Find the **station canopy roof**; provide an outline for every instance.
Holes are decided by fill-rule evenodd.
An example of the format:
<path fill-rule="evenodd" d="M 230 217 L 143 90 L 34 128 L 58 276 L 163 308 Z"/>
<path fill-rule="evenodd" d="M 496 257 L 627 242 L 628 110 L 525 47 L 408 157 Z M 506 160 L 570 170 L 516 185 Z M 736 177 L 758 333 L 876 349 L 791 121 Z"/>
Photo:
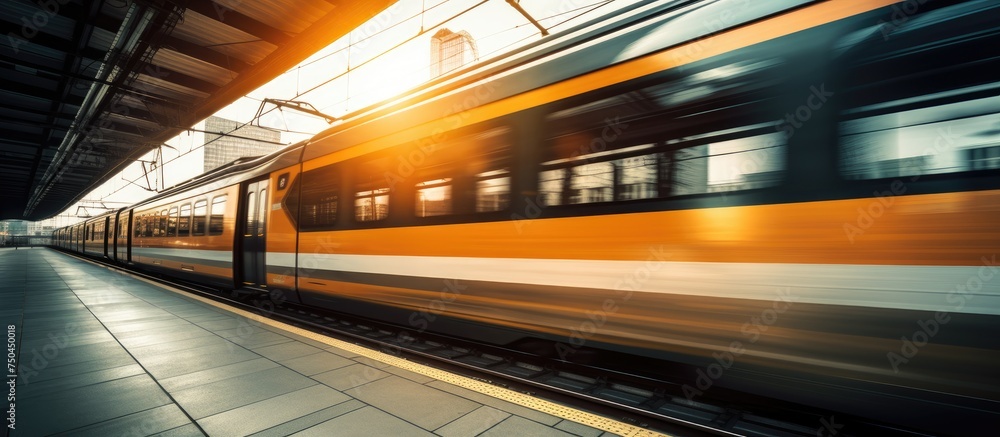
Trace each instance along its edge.
<path fill-rule="evenodd" d="M 213 0 L 3 0 L 0 12 L 3 31 L 0 43 L 0 219 L 40 220 L 58 214 L 136 159 L 282 73 L 354 29 L 392 4 L 396 0 Z"/>

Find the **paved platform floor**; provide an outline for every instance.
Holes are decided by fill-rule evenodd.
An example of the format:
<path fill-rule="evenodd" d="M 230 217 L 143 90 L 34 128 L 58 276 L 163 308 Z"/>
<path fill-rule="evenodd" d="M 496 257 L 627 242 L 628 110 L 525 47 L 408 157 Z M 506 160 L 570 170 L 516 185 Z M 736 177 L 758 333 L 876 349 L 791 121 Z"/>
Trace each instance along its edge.
<path fill-rule="evenodd" d="M 13 414 L 5 401 L 5 426 L 14 418 L 12 436 L 66 435 L 71 436 L 149 435 L 360 436 L 600 436 L 613 434 L 400 368 L 295 333 L 269 326 L 115 271 L 44 248 L 27 249 L 0 249 L 0 321 L 8 333 L 8 355 L 13 344 L 18 369 L 6 371 L 4 394 L 15 394 Z"/>

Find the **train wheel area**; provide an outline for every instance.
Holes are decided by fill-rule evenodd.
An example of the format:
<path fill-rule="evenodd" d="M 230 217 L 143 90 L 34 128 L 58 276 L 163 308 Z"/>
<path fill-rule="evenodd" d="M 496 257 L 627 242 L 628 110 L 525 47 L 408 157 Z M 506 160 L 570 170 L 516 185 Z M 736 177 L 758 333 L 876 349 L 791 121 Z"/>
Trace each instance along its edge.
<path fill-rule="evenodd" d="M 0 314 L 8 331 L 8 391 L 10 395 L 7 426 L 10 436 L 63 434 L 82 435 L 134 434 L 139 435 L 507 435 L 595 436 L 600 435 L 661 435 L 656 431 L 628 424 L 386 354 L 232 308 L 123 272 L 73 258 L 49 249 L 0 250 L 0 295 L 7 304 Z"/>

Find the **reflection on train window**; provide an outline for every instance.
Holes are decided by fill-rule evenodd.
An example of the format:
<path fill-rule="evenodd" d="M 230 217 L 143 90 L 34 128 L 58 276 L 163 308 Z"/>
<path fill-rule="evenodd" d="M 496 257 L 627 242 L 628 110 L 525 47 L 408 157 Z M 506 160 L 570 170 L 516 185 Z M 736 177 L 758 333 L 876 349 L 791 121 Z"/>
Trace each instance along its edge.
<path fill-rule="evenodd" d="M 244 236 L 251 236 L 255 235 L 257 226 L 256 215 L 257 205 L 256 207 L 257 194 L 255 191 L 247 193 L 246 205 L 247 205 L 246 221 L 245 225 Z"/>
<path fill-rule="evenodd" d="M 168 214 L 166 236 L 169 237 L 177 237 L 178 208 L 176 206 L 170 208 Z"/>
<path fill-rule="evenodd" d="M 340 185 L 340 173 L 336 166 L 327 166 L 307 171 L 301 175 L 301 189 L 298 224 L 300 229 L 306 231 L 331 229 L 336 223 L 338 218 Z"/>
<path fill-rule="evenodd" d="M 191 223 L 191 204 L 187 203 L 180 206 L 179 212 L 178 231 L 178 236 L 182 237 L 186 237 L 190 235 Z"/>
<path fill-rule="evenodd" d="M 874 179 L 1000 169 L 1000 123 L 997 116 L 1000 111 L 1000 97 L 986 98 L 892 113 L 845 121 L 840 125 L 841 143 L 841 172 L 847 179 Z"/>
<path fill-rule="evenodd" d="M 891 31 L 892 35 L 906 33 L 906 37 L 873 38 L 857 41 L 846 37 L 841 44 L 852 48 L 840 63 L 845 83 L 837 98 L 844 104 L 841 112 L 839 168 L 845 179 L 861 180 L 906 177 L 916 180 L 920 176 L 1000 169 L 1000 83 L 995 74 L 1000 57 L 982 55 L 983 47 L 996 47 L 994 26 L 986 26 L 990 31 L 971 31 L 946 38 L 931 37 L 945 21 L 932 20 L 929 14 L 926 20 L 910 22 Z M 922 38 L 919 50 L 902 45 L 915 38 Z M 978 6 L 969 6 L 967 14 L 991 2 L 983 2 Z"/>
<path fill-rule="evenodd" d="M 448 215 L 452 213 L 452 178 L 442 178 L 423 182 L 416 184 L 416 194 L 415 213 L 417 217 L 426 217 Z"/>
<path fill-rule="evenodd" d="M 539 177 L 539 192 L 542 204 L 550 206 L 555 205 L 621 201 L 765 188 L 779 183 L 784 165 L 784 136 L 777 131 L 748 137 L 682 147 L 683 143 L 700 142 L 717 135 L 711 134 L 594 153 L 544 162 Z"/>
<path fill-rule="evenodd" d="M 468 134 L 456 134 L 453 138 L 438 145 L 426 157 L 412 181 L 415 185 L 415 216 L 424 217 L 471 213 L 486 213 L 508 209 L 510 202 L 510 162 L 509 127 L 499 126 L 482 129 Z"/>
<path fill-rule="evenodd" d="M 265 231 L 267 208 L 268 203 L 267 200 L 267 189 L 262 189 L 259 194 L 258 210 L 257 219 L 258 220 L 257 227 L 257 236 L 263 236 Z"/>
<path fill-rule="evenodd" d="M 168 214 L 167 216 L 168 210 L 164 209 L 160 211 L 158 228 L 157 229 L 157 236 L 162 237 L 166 235 L 167 227 L 167 220 Z"/>
<path fill-rule="evenodd" d="M 388 215 L 389 193 L 389 188 L 380 188 L 376 189 L 356 192 L 355 197 L 355 219 L 360 222 L 375 221 L 385 219 Z"/>
<path fill-rule="evenodd" d="M 629 200 L 653 198 L 657 197 L 657 172 L 658 154 L 647 154 L 643 155 L 620 159 L 613 162 L 616 169 L 621 172 L 618 178 L 615 200 Z"/>
<path fill-rule="evenodd" d="M 538 176 L 540 201 L 547 206 L 650 199 L 764 188 L 779 184 L 783 176 L 786 150 L 784 135 L 775 129 L 775 123 L 781 116 L 775 99 L 782 94 L 778 88 L 790 71 L 785 60 L 777 57 L 719 65 L 703 71 L 693 70 L 676 79 L 669 79 L 557 110 L 547 116 L 547 143 L 541 154 L 541 165 Z"/>
<path fill-rule="evenodd" d="M 509 206 L 510 200 L 510 181 L 509 170 L 505 168 L 499 170 L 489 171 L 481 173 L 475 175 L 476 179 L 476 212 L 488 212 L 505 210 Z"/>
<path fill-rule="evenodd" d="M 207 200 L 199 200 L 194 203 L 194 210 L 192 231 L 192 235 L 197 236 L 204 236 L 206 232 L 206 224 Z"/>
<path fill-rule="evenodd" d="M 766 134 L 745 137 L 676 150 L 666 154 L 665 164 L 669 166 L 661 171 L 669 177 L 672 173 L 669 195 L 679 195 L 736 191 L 763 188 L 776 185 L 780 182 L 784 165 L 786 135 L 780 131 Z"/>
<path fill-rule="evenodd" d="M 223 221 L 227 196 L 225 195 L 214 197 L 212 201 L 211 214 L 209 221 L 209 235 L 221 235 L 223 232 Z"/>
<path fill-rule="evenodd" d="M 304 229 L 333 226 L 336 223 L 338 210 L 339 198 L 338 194 L 331 194 L 329 195 L 315 198 L 313 202 L 303 205 L 302 225 Z"/>

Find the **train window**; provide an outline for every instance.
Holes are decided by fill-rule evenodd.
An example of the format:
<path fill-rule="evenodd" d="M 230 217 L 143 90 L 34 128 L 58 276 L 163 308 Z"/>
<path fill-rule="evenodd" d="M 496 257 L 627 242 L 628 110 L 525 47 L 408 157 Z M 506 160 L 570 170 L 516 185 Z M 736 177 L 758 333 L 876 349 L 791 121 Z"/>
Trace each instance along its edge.
<path fill-rule="evenodd" d="M 780 184 L 785 163 L 786 139 L 782 132 L 776 132 L 775 121 L 781 116 L 777 96 L 782 95 L 778 88 L 790 70 L 782 58 L 759 58 L 714 66 L 703 71 L 689 70 L 675 79 L 659 81 L 644 87 L 625 90 L 554 111 L 546 117 L 547 135 L 546 147 L 541 150 L 541 164 L 538 175 L 540 200 L 548 206 L 638 200 L 769 187 Z"/>
<path fill-rule="evenodd" d="M 657 196 L 657 166 L 662 160 L 662 153 L 648 153 L 654 148 L 655 144 L 646 144 L 622 149 L 574 156 L 542 163 L 542 169 L 539 175 L 539 193 L 545 205 L 553 205 L 607 202 L 614 200 L 626 200 L 652 198 Z"/>
<path fill-rule="evenodd" d="M 169 209 L 167 221 L 166 237 L 177 237 L 178 221 L 178 207 L 174 206 Z"/>
<path fill-rule="evenodd" d="M 190 235 L 191 225 L 191 204 L 187 203 L 180 206 L 179 210 L 178 229 L 178 236 L 182 237 L 186 237 Z"/>
<path fill-rule="evenodd" d="M 456 193 L 475 193 L 475 205 L 469 207 L 480 213 L 499 211 L 507 209 L 510 203 L 510 187 L 511 181 L 509 165 L 510 159 L 510 147 L 508 143 L 509 131 L 508 127 L 497 127 L 460 138 L 455 142 L 461 157 L 455 162 L 459 167 L 453 170 L 458 174 L 464 175 L 460 182 L 469 181 L 470 186 L 456 185 Z"/>
<path fill-rule="evenodd" d="M 760 133 L 758 129 L 755 135 L 677 149 L 665 154 L 660 174 L 670 178 L 668 195 L 680 195 L 736 191 L 763 188 L 776 185 L 780 182 L 784 164 L 786 135 L 782 132 Z"/>
<path fill-rule="evenodd" d="M 257 195 L 256 191 L 247 193 L 246 204 L 247 211 L 244 236 L 251 236 L 255 235 L 257 227 L 256 212 L 257 214 L 257 204 L 256 206 Z"/>
<path fill-rule="evenodd" d="M 658 195 L 657 175 L 658 164 L 663 157 L 659 154 L 645 154 L 616 160 L 612 162 L 616 171 L 616 195 L 615 200 L 628 200 L 654 198 Z"/>
<path fill-rule="evenodd" d="M 158 216 L 159 220 L 157 231 L 158 232 L 157 236 L 161 237 L 166 236 L 167 227 L 168 209 L 164 209 L 160 211 L 160 215 Z"/>
<path fill-rule="evenodd" d="M 257 230 L 257 236 L 263 236 L 265 231 L 266 221 L 267 208 L 268 204 L 267 191 L 266 189 L 261 189 L 259 196 L 258 208 L 259 210 L 257 216 L 258 221 Z"/>
<path fill-rule="evenodd" d="M 207 200 L 199 200 L 194 203 L 192 235 L 197 236 L 204 236 L 206 233 Z"/>
<path fill-rule="evenodd" d="M 340 187 L 340 173 L 336 166 L 326 166 L 303 173 L 300 198 L 301 199 L 298 222 L 300 229 L 306 231 L 331 229 L 337 223 Z"/>
<path fill-rule="evenodd" d="M 631 200 L 755 189 L 776 185 L 780 180 L 784 162 L 785 135 L 779 131 L 685 147 L 677 147 L 688 141 L 697 142 L 716 136 L 715 134 L 636 146 L 544 162 L 539 177 L 539 194 L 545 206 Z"/>
<path fill-rule="evenodd" d="M 918 20 L 910 20 L 897 26 L 874 28 L 878 37 L 857 41 L 847 38 L 841 43 L 851 49 L 841 62 L 843 70 L 838 72 L 844 83 L 838 98 L 845 103 L 841 112 L 839 168 L 845 179 L 861 180 L 908 177 L 915 182 L 920 176 L 1000 169 L 1000 130 L 997 122 L 1000 111 L 1000 81 L 994 73 L 1000 66 L 1000 58 L 982 56 L 982 47 L 997 47 L 1000 41 L 994 20 L 989 19 L 998 11 L 996 2 L 970 2 L 928 12 Z"/>
<path fill-rule="evenodd" d="M 355 192 L 355 219 L 360 222 L 376 221 L 384 219 L 388 216 L 389 194 L 389 188 L 378 188 L 374 189 Z"/>
<path fill-rule="evenodd" d="M 452 213 L 452 178 L 442 178 L 423 182 L 416 184 L 416 194 L 415 213 L 417 217 L 426 217 L 448 215 Z"/>
<path fill-rule="evenodd" d="M 979 170 L 1000 169 L 1000 135 L 997 131 L 997 115 L 1000 111 L 1000 98 L 988 98 L 975 101 L 932 107 L 848 121 L 841 124 L 841 171 L 847 179 L 874 179 L 937 174 Z M 985 115 L 953 119 L 959 113 L 993 111 Z"/>
<path fill-rule="evenodd" d="M 510 198 L 510 178 L 508 169 L 503 169 L 484 172 L 475 175 L 476 179 L 476 212 L 488 212 L 505 210 L 509 206 Z"/>
<path fill-rule="evenodd" d="M 227 196 L 225 195 L 214 197 L 212 201 L 211 214 L 209 221 L 209 235 L 220 235 L 223 233 L 224 223 L 224 215 Z"/>

